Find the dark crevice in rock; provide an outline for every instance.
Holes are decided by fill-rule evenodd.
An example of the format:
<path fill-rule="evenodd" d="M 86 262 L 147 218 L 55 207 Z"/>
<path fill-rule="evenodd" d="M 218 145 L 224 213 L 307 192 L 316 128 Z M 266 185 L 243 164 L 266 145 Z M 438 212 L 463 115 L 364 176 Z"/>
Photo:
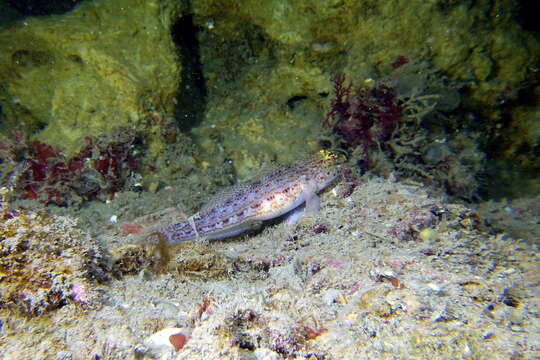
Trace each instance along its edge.
<path fill-rule="evenodd" d="M 537 33 L 537 35 L 540 35 L 540 23 L 538 20 L 538 14 L 540 14 L 540 2 L 537 0 L 522 0 L 518 2 L 518 10 L 516 16 L 516 20 L 521 26 L 524 30 Z"/>
<path fill-rule="evenodd" d="M 200 123 L 203 119 L 205 111 L 207 99 L 207 89 L 203 74 L 203 67 L 200 56 L 200 47 L 198 37 L 199 27 L 194 24 L 192 14 L 181 16 L 172 27 L 171 31 L 173 40 L 178 48 L 182 66 L 182 75 L 181 84 L 176 98 L 177 102 L 175 115 L 180 127 L 183 131 L 188 131 Z"/>
<path fill-rule="evenodd" d="M 55 14 L 62 14 L 71 11 L 82 0 L 8 0 L 7 2 L 9 6 L 18 11 L 22 16 L 45 16 Z"/>

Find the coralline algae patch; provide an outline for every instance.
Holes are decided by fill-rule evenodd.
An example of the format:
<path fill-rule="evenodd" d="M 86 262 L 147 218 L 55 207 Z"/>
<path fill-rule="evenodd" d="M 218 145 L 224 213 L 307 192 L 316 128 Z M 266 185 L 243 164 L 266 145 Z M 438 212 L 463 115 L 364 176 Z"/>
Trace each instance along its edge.
<path fill-rule="evenodd" d="M 100 252 L 89 236 L 75 228 L 76 222 L 66 217 L 49 217 L 39 213 L 21 210 L 5 214 L 5 218 L 0 221 L 0 309 L 30 316 L 36 316 L 71 303 L 83 305 L 90 303 L 93 296 L 89 280 L 103 277 Z"/>

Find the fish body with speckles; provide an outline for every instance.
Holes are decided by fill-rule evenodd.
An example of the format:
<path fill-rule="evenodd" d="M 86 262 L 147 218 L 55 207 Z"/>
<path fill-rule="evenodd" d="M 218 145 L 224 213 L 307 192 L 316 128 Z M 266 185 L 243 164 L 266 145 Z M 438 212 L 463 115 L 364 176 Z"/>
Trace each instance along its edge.
<path fill-rule="evenodd" d="M 235 186 L 206 205 L 197 213 L 187 220 L 166 226 L 159 232 L 168 244 L 175 244 L 186 241 L 197 241 L 219 239 L 231 237 L 256 228 L 264 221 L 277 218 L 299 207 L 305 203 L 307 211 L 318 210 L 318 193 L 329 185 L 337 178 L 339 171 L 336 155 L 327 151 L 322 151 L 314 157 L 306 161 L 280 167 L 257 180 L 252 182 Z"/>

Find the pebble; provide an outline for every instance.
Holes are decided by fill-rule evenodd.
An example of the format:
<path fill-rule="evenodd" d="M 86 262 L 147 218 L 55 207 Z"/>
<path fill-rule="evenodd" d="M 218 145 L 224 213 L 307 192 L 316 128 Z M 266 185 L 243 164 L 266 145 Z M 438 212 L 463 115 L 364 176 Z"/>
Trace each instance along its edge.
<path fill-rule="evenodd" d="M 392 310 L 391 305 L 385 300 L 386 296 L 390 291 L 390 289 L 383 287 L 377 287 L 379 288 L 370 289 L 360 296 L 359 302 L 359 306 L 362 310 L 377 316 L 382 317 L 386 317 L 392 314 Z"/>
<path fill-rule="evenodd" d="M 159 183 L 155 182 L 153 182 L 148 185 L 148 191 L 152 193 L 155 193 L 157 190 L 159 186 Z"/>
<path fill-rule="evenodd" d="M 434 241 L 438 239 L 439 235 L 434 229 L 430 228 L 425 228 L 419 232 L 419 238 L 423 241 Z"/>
<path fill-rule="evenodd" d="M 430 290 L 433 293 L 437 295 L 441 295 L 444 293 L 443 290 L 440 285 L 437 284 L 432 282 L 433 283 L 428 283 L 427 286 Z"/>
<path fill-rule="evenodd" d="M 146 339 L 145 343 L 148 348 L 154 351 L 167 350 L 181 350 L 189 339 L 189 333 L 184 328 L 172 327 L 163 329 L 155 333 Z"/>
<path fill-rule="evenodd" d="M 338 290 L 334 289 L 328 289 L 322 294 L 323 301 L 326 305 L 330 305 L 336 302 L 337 302 L 338 299 L 340 295 L 340 293 Z"/>
<path fill-rule="evenodd" d="M 275 352 L 267 348 L 260 348 L 255 350 L 254 354 L 256 359 L 259 360 L 276 360 L 280 359 L 280 356 Z"/>

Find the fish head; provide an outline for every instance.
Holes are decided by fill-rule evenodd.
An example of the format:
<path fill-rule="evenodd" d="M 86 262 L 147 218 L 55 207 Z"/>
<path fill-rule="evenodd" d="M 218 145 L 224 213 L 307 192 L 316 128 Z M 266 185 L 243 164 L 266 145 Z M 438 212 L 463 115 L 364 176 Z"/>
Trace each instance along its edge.
<path fill-rule="evenodd" d="M 312 169 L 313 173 L 313 178 L 317 185 L 318 190 L 322 190 L 328 186 L 339 176 L 340 172 L 341 165 L 343 161 L 342 157 L 336 153 L 328 150 L 320 150 L 317 155 Z"/>

